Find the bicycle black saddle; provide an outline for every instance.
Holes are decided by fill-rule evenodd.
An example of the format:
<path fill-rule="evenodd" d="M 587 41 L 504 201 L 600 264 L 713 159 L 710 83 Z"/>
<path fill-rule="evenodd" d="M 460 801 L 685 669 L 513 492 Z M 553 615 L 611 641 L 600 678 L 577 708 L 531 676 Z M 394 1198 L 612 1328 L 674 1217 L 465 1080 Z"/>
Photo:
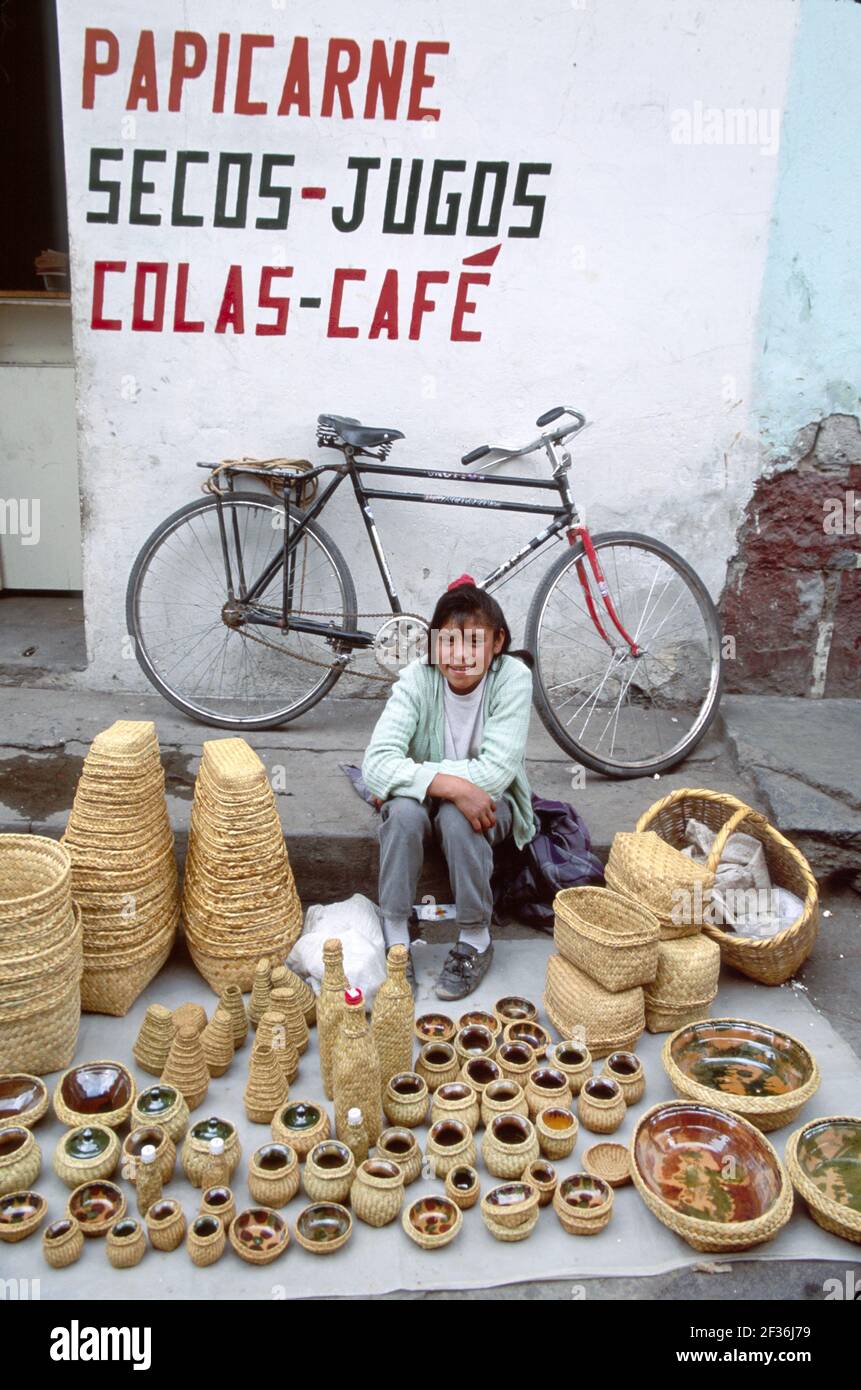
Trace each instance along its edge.
<path fill-rule="evenodd" d="M 390 427 L 366 427 L 352 417 L 344 417 L 336 415 L 319 415 L 317 425 L 326 430 L 331 430 L 352 447 L 358 449 L 379 447 L 405 437 L 401 431 Z"/>

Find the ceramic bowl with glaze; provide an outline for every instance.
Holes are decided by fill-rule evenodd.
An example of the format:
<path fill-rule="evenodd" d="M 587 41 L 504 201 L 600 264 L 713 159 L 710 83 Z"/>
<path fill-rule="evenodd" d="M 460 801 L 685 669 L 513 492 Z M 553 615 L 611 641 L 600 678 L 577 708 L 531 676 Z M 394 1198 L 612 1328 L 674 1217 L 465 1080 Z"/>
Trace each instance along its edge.
<path fill-rule="evenodd" d="M 88 1237 L 103 1236 L 126 1212 L 126 1198 L 120 1186 L 105 1180 L 82 1183 L 69 1194 L 66 1213 L 77 1220 L 84 1235 Z"/>
<path fill-rule="evenodd" d="M 423 1044 L 429 1042 L 451 1042 L 457 1031 L 457 1026 L 451 1017 L 442 1013 L 429 1013 L 416 1018 L 414 1028 L 416 1038 Z"/>
<path fill-rule="evenodd" d="M 813 1120 L 794 1133 L 787 1142 L 786 1155 L 790 1178 L 795 1189 L 807 1204 L 811 1217 L 824 1229 L 856 1243 L 861 1243 L 861 1117 L 829 1116 Z"/>
<path fill-rule="evenodd" d="M 612 1214 L 613 1204 L 613 1191 L 607 1182 L 588 1173 L 580 1172 L 566 1177 L 559 1183 L 553 1198 L 553 1207 L 565 1231 L 572 1235 L 596 1235 L 606 1227 Z"/>
<path fill-rule="evenodd" d="M 728 1018 L 698 1020 L 679 1029 L 665 1041 L 661 1060 L 678 1096 L 717 1106 L 743 1116 L 764 1132 L 779 1128 L 794 1119 L 819 1086 L 820 1076 L 816 1060 L 802 1042 L 785 1033 L 755 1022 Z"/>
<path fill-rule="evenodd" d="M 47 1200 L 40 1194 L 28 1190 L 8 1194 L 0 1198 L 0 1240 L 9 1243 L 14 1243 L 25 1239 L 35 1231 L 45 1216 L 48 1208 Z"/>
<path fill-rule="evenodd" d="M 257 1265 L 266 1265 L 277 1259 L 286 1251 L 289 1241 L 289 1233 L 287 1223 L 279 1213 L 271 1209 L 260 1207 L 243 1210 L 237 1215 L 230 1226 L 229 1239 L 234 1251 L 246 1262 Z"/>
<path fill-rule="evenodd" d="M 538 1011 L 537 1007 L 530 999 L 520 996 L 505 996 L 496 1001 L 493 1011 L 505 1027 L 509 1022 L 517 1022 L 537 1019 Z"/>
<path fill-rule="evenodd" d="M 352 1232 L 352 1216 L 345 1206 L 336 1203 L 320 1202 L 304 1208 L 297 1218 L 294 1233 L 299 1244 L 310 1253 L 324 1255 L 336 1252 L 348 1241 Z"/>
<path fill-rule="evenodd" d="M 547 1051 L 552 1042 L 550 1035 L 544 1027 L 535 1020 L 520 1020 L 510 1022 L 505 1026 L 503 1037 L 506 1042 L 525 1042 L 532 1047 L 537 1058 L 542 1059 L 546 1056 Z"/>
<path fill-rule="evenodd" d="M 502 1030 L 502 1023 L 496 1014 L 481 1009 L 475 1009 L 465 1013 L 458 1018 L 457 1026 L 459 1031 L 472 1025 L 477 1025 L 488 1029 L 494 1037 L 498 1037 Z"/>
<path fill-rule="evenodd" d="M 18 1073 L 0 1075 L 0 1125 L 13 1124 L 30 1128 L 38 1122 L 48 1109 L 49 1097 L 48 1089 L 43 1080 L 35 1075 Z"/>
<path fill-rule="evenodd" d="M 72 1128 L 84 1125 L 90 1120 L 112 1128 L 118 1128 L 130 1115 L 136 1092 L 135 1082 L 129 1070 L 120 1063 L 109 1061 L 95 1061 L 72 1067 L 62 1075 L 56 1086 L 53 1099 L 55 1112 L 62 1123 Z"/>
<path fill-rule="evenodd" d="M 493 1187 L 482 1200 L 482 1213 L 498 1225 L 514 1230 L 531 1221 L 532 1217 L 537 1215 L 539 1204 L 539 1194 L 537 1189 L 531 1182 L 521 1179 L 512 1181 Z"/>
<path fill-rule="evenodd" d="M 433 1194 L 415 1199 L 405 1208 L 402 1218 L 402 1226 L 409 1238 L 422 1248 L 430 1250 L 437 1249 L 450 1243 L 457 1235 L 464 1223 L 461 1209 L 448 1196 Z"/>
<path fill-rule="evenodd" d="M 86 1182 L 111 1178 L 120 1160 L 121 1147 L 119 1138 L 114 1130 L 100 1124 L 89 1124 L 81 1126 L 64 1134 L 58 1144 L 53 1157 L 54 1170 L 67 1187 L 74 1188 Z"/>
<path fill-rule="evenodd" d="M 632 1176 L 639 1193 L 655 1215 L 696 1249 L 712 1250 L 741 1249 L 771 1238 L 792 1215 L 792 1189 L 777 1153 L 761 1132 L 744 1118 L 714 1107 L 681 1101 L 659 1104 L 643 1114 L 636 1126 L 631 1144 Z"/>

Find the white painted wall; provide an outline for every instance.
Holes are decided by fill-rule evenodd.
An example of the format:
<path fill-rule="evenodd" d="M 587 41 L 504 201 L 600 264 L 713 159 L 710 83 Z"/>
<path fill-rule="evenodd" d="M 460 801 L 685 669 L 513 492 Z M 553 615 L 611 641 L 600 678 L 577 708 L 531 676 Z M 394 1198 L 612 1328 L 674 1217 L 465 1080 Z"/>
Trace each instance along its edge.
<path fill-rule="evenodd" d="M 626 525 L 665 538 L 694 562 L 716 593 L 759 459 L 748 425 L 754 329 L 778 160 L 758 144 L 677 144 L 678 112 L 742 107 L 781 111 L 798 8 L 788 0 L 572 0 L 540 0 L 515 8 L 484 0 L 296 3 L 151 0 L 147 8 L 115 0 L 59 0 L 79 402 L 80 459 L 85 499 L 85 587 L 92 686 L 139 685 L 137 666 L 123 656 L 123 590 L 132 558 L 150 528 L 200 486 L 195 459 L 300 452 L 317 459 L 313 428 L 318 411 L 336 411 L 405 430 L 395 456 L 412 463 L 447 466 L 476 443 L 527 440 L 537 414 L 558 402 L 577 406 L 596 422 L 575 451 L 575 489 L 595 530 Z M 382 196 L 371 191 L 364 227 L 352 234 L 337 233 L 329 220 L 331 206 L 351 196 L 345 160 L 353 155 L 411 158 L 550 162 L 553 174 L 530 185 L 548 196 L 538 240 L 504 237 L 489 287 L 476 290 L 478 343 L 449 341 L 452 287 L 443 290 L 418 342 L 365 338 L 384 270 L 397 268 L 406 320 L 412 279 L 418 269 L 460 270 L 463 258 L 495 243 L 493 238 L 381 235 Z M 172 38 L 178 21 L 215 43 L 218 32 L 231 33 L 230 93 L 240 31 L 276 35 L 276 47 L 255 54 L 252 96 L 277 104 L 292 35 L 311 36 L 313 107 L 318 111 L 326 39 L 356 37 L 365 66 L 371 38 L 448 41 L 450 52 L 427 63 L 437 80 L 425 99 L 441 111 L 438 123 L 212 114 L 210 71 L 187 85 L 180 113 L 165 110 Z M 168 150 L 168 164 L 149 166 L 158 189 L 146 206 L 169 215 L 173 150 L 294 152 L 293 186 L 326 186 L 324 203 L 294 198 L 288 232 L 212 228 L 212 174 L 192 172 L 189 201 L 207 216 L 202 229 L 128 225 L 128 169 L 136 147 Z M 526 520 L 379 503 L 375 509 L 406 608 L 427 612 L 446 581 L 466 568 L 481 575 L 536 529 Z M 203 334 L 101 332 L 91 329 L 93 263 L 99 259 L 170 262 L 170 305 L 177 261 L 190 262 L 189 313 L 208 322 Z M 251 323 L 259 267 L 279 260 L 295 266 L 286 336 L 218 335 L 212 332 L 227 268 L 241 263 L 246 281 L 246 326 Z M 351 497 L 343 490 L 324 522 L 348 556 L 365 609 L 384 607 Z M 122 216 L 116 227 L 85 221 L 105 199 L 86 190 L 92 146 L 124 148 Z M 139 30 L 143 22 L 155 32 L 161 109 L 128 119 L 125 101 Z M 83 34 L 87 26 L 110 28 L 121 42 L 119 72 L 97 80 L 93 110 L 81 109 Z M 367 282 L 348 287 L 344 316 L 364 327 L 358 340 L 327 339 L 325 305 L 335 266 L 366 267 Z M 518 636 L 537 566 L 500 592 Z M 110 277 L 104 312 L 131 320 L 132 274 Z M 323 295 L 323 310 L 298 309 L 298 295 Z M 527 219 L 506 201 L 501 227 Z"/>

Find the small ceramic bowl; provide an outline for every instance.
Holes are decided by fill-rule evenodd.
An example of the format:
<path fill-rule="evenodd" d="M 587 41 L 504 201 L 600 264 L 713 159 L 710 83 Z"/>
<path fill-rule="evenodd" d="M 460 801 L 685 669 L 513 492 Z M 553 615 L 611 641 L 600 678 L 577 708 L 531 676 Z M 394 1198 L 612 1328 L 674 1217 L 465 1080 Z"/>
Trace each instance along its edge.
<path fill-rule="evenodd" d="M 431 1093 L 435 1092 L 439 1086 L 455 1081 L 458 1076 L 461 1064 L 454 1047 L 452 1043 L 434 1040 L 423 1045 L 415 1065 L 417 1073 L 424 1079 Z"/>
<path fill-rule="evenodd" d="M 120 1187 L 106 1179 L 82 1184 L 70 1193 L 67 1205 L 67 1214 L 78 1221 L 85 1237 L 98 1237 L 103 1235 L 126 1214 L 126 1198 Z"/>
<path fill-rule="evenodd" d="M 542 1157 L 556 1162 L 569 1156 L 575 1147 L 579 1126 L 577 1118 L 571 1110 L 566 1107 L 551 1105 L 540 1111 L 534 1121 Z"/>
<path fill-rule="evenodd" d="M 117 1128 L 123 1124 L 130 1114 L 136 1093 L 136 1087 L 131 1072 L 122 1064 L 112 1061 L 94 1061 L 75 1066 L 63 1073 L 56 1085 L 53 1100 L 55 1112 L 62 1123 L 70 1127 L 77 1127 L 95 1121 L 110 1128 Z"/>
<path fill-rule="evenodd" d="M 587 1173 L 575 1173 L 560 1182 L 553 1199 L 553 1206 L 563 1227 L 568 1234 L 587 1235 L 598 1234 L 609 1223 L 613 1206 L 613 1192 L 608 1183 Z"/>
<path fill-rule="evenodd" d="M 504 1028 L 503 1037 L 506 1042 L 525 1042 L 532 1047 L 537 1058 L 542 1059 L 546 1056 L 547 1050 L 552 1042 L 550 1035 L 544 1027 L 535 1020 L 522 1020 L 509 1022 Z"/>
<path fill-rule="evenodd" d="M 352 1232 L 352 1218 L 348 1209 L 339 1203 L 319 1202 L 304 1208 L 297 1218 L 294 1231 L 298 1243 L 312 1254 L 325 1255 L 337 1252 L 348 1240 Z"/>
<path fill-rule="evenodd" d="M 515 1080 L 526 1088 L 530 1074 L 536 1067 L 537 1059 L 534 1051 L 530 1045 L 522 1040 L 517 1042 L 502 1042 L 498 1047 L 496 1059 L 503 1075 L 508 1079 Z"/>
<path fill-rule="evenodd" d="M 558 1176 L 555 1168 L 546 1160 L 539 1158 L 528 1165 L 524 1170 L 522 1177 L 523 1181 L 531 1184 L 539 1192 L 539 1207 L 545 1207 L 552 1202 L 558 1183 Z"/>
<path fill-rule="evenodd" d="M 289 1244 L 289 1232 L 287 1223 L 278 1212 L 265 1208 L 252 1208 L 243 1211 L 236 1216 L 230 1227 L 229 1240 L 235 1252 L 246 1262 L 257 1265 L 270 1264 L 284 1254 Z"/>
<path fill-rule="evenodd" d="M 322 1103 L 299 1099 L 279 1108 L 272 1121 L 271 1130 L 274 1140 L 288 1144 L 294 1151 L 300 1160 L 305 1159 L 317 1143 L 328 1138 L 331 1132 L 331 1123 L 328 1113 Z"/>
<path fill-rule="evenodd" d="M 495 1013 L 477 1009 L 464 1013 L 459 1019 L 457 1025 L 459 1031 L 471 1026 L 476 1025 L 486 1028 L 496 1039 L 502 1031 L 502 1023 Z"/>
<path fill-rule="evenodd" d="M 287 1204 L 297 1193 L 300 1183 L 299 1161 L 295 1152 L 289 1144 L 272 1142 L 261 1147 L 250 1157 L 248 1171 L 248 1188 L 254 1201 L 269 1208 L 279 1208 Z"/>
<path fill-rule="evenodd" d="M 69 1266 L 77 1261 L 83 1248 L 84 1238 L 78 1222 L 72 1218 L 67 1217 L 51 1223 L 46 1229 L 42 1238 L 43 1253 L 47 1263 L 54 1269 L 61 1269 Z"/>
<path fill-rule="evenodd" d="M 556 1069 L 542 1064 L 530 1072 L 524 1089 L 530 1116 L 534 1120 L 541 1111 L 550 1105 L 567 1109 L 573 1104 L 573 1097 L 566 1076 Z"/>
<path fill-rule="evenodd" d="M 583 1084 L 593 1075 L 593 1061 L 590 1053 L 585 1044 L 573 1039 L 566 1039 L 558 1042 L 548 1049 L 548 1060 L 552 1066 L 562 1072 L 567 1078 L 573 1097 L 578 1096 Z"/>
<path fill-rule="evenodd" d="M 405 1185 L 411 1185 L 422 1173 L 422 1152 L 417 1137 L 413 1131 L 403 1127 L 393 1126 L 381 1132 L 376 1147 L 376 1154 L 385 1160 L 397 1164 L 402 1170 Z"/>
<path fill-rule="evenodd" d="M 174 1251 L 182 1242 L 186 1231 L 186 1222 L 182 1208 L 176 1200 L 171 1198 L 163 1198 L 151 1206 L 146 1215 L 145 1220 L 151 1243 L 155 1249 L 166 1252 Z"/>
<path fill-rule="evenodd" d="M 453 1241 L 462 1227 L 463 1219 L 462 1212 L 457 1204 L 445 1195 L 433 1194 L 416 1199 L 405 1208 L 402 1218 L 402 1227 L 411 1240 L 424 1249 L 431 1250 L 440 1248 Z"/>
<path fill-rule="evenodd" d="M 471 1024 L 466 1027 L 460 1029 L 455 1036 L 454 1043 L 455 1050 L 461 1067 L 471 1057 L 491 1057 L 496 1049 L 496 1036 L 490 1029 L 479 1024 Z"/>
<path fill-rule="evenodd" d="M 35 1125 L 47 1111 L 49 1102 L 48 1089 L 43 1080 L 37 1076 L 21 1073 L 0 1075 L 0 1126 L 12 1123 L 29 1128 Z"/>
<path fill-rule="evenodd" d="M 480 1198 L 480 1180 L 478 1172 L 474 1167 L 466 1165 L 460 1165 L 448 1170 L 445 1181 L 445 1193 L 462 1211 L 471 1209 Z"/>
<path fill-rule="evenodd" d="M 453 1118 L 461 1120 L 474 1132 L 478 1127 L 481 1111 L 479 1095 L 467 1081 L 460 1079 L 440 1085 L 434 1093 L 431 1110 L 431 1124 L 445 1118 Z"/>
<path fill-rule="evenodd" d="M 416 1038 L 423 1044 L 432 1041 L 451 1042 L 457 1030 L 457 1026 L 452 1018 L 442 1013 L 429 1013 L 416 1018 L 414 1028 Z"/>
<path fill-rule="evenodd" d="M 0 1200 L 0 1240 L 9 1243 L 15 1243 L 25 1239 L 35 1232 L 47 1213 L 48 1206 L 47 1201 L 42 1195 L 32 1191 L 20 1191 L 3 1196 Z"/>
<path fill-rule="evenodd" d="M 539 1210 L 539 1192 L 531 1183 L 521 1180 L 515 1180 L 492 1188 L 481 1201 L 481 1214 L 487 1228 L 494 1237 L 505 1242 L 514 1242 L 527 1238 L 537 1223 Z"/>
<path fill-rule="evenodd" d="M 425 1154 L 436 1177 L 444 1178 L 452 1167 L 474 1165 L 477 1155 L 475 1140 L 472 1132 L 463 1121 L 452 1118 L 443 1118 L 432 1125 L 427 1136 Z"/>
<path fill-rule="evenodd" d="M 519 996 L 506 996 L 496 1001 L 494 1008 L 494 1013 L 502 1022 L 504 1028 L 508 1023 L 537 1019 L 538 1011 L 537 1006 L 527 998 Z"/>
<path fill-rule="evenodd" d="M 645 1074 L 641 1061 L 633 1052 L 617 1051 L 610 1054 L 605 1060 L 602 1074 L 615 1080 L 620 1087 L 627 1106 L 637 1104 L 643 1097 L 645 1090 Z"/>
<path fill-rule="evenodd" d="M 336 1140 L 325 1140 L 314 1147 L 307 1157 L 302 1176 L 302 1188 L 312 1203 L 323 1202 L 342 1204 L 347 1200 L 355 1176 L 356 1166 L 354 1154 L 346 1145 Z"/>

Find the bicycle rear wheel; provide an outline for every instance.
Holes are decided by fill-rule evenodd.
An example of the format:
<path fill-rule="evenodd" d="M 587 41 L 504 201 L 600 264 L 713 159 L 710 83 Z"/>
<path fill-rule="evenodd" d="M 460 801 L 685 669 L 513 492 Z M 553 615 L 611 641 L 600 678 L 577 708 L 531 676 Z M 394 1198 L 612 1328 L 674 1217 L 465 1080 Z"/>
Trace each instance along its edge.
<path fill-rule="evenodd" d="M 677 765 L 700 741 L 717 713 L 722 686 L 719 619 L 714 604 L 698 576 L 678 554 L 661 542 L 631 532 L 615 532 L 592 538 L 618 616 L 643 653 L 635 657 L 610 621 L 581 543 L 574 544 L 547 572 L 534 595 L 527 619 L 525 641 L 535 656 L 534 705 L 553 740 L 581 764 L 612 778 L 645 777 Z M 602 635 L 590 614 L 584 582 L 606 635 Z"/>
<path fill-rule="evenodd" d="M 295 718 L 328 694 L 342 671 L 329 665 L 341 650 L 335 640 L 247 622 L 242 584 L 250 585 L 284 550 L 283 504 L 263 493 L 233 492 L 222 498 L 231 569 L 239 599 L 229 606 L 216 498 L 207 496 L 180 508 L 152 533 L 137 556 L 129 578 L 126 601 L 127 629 L 134 640 L 137 659 L 148 679 L 167 700 L 199 722 L 222 728 L 248 730 L 276 727 Z M 325 613 L 333 626 L 355 631 L 357 603 L 352 576 L 336 544 L 312 521 L 296 546 L 293 609 Z M 283 569 L 279 564 L 253 606 L 279 615 L 282 610 Z"/>

